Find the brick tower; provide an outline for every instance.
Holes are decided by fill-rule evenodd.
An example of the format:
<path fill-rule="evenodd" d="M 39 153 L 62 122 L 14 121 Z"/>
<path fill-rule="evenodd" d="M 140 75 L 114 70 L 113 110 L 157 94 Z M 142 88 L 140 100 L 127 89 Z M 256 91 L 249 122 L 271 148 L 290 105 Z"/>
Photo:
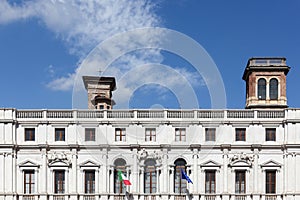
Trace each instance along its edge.
<path fill-rule="evenodd" d="M 291 68 L 286 65 L 286 58 L 250 58 L 244 71 L 243 78 L 246 82 L 246 108 L 284 108 L 288 107 L 287 103 L 286 90 L 286 76 Z"/>
<path fill-rule="evenodd" d="M 83 76 L 83 81 L 86 89 L 88 93 L 88 109 L 112 109 L 115 103 L 112 98 L 112 90 L 113 92 L 116 88 L 116 84 L 115 79 L 114 77 L 105 77 L 87 76 Z"/>

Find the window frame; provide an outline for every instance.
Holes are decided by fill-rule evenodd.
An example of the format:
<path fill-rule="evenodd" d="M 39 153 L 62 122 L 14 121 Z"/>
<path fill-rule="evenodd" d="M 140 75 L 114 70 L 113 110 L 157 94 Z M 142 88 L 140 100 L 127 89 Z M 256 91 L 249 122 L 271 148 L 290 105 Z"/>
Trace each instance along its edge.
<path fill-rule="evenodd" d="M 126 128 L 115 128 L 115 141 L 118 142 L 126 142 Z"/>
<path fill-rule="evenodd" d="M 95 192 L 95 184 L 96 179 L 95 170 L 84 170 L 84 188 L 85 194 L 94 194 Z"/>
<path fill-rule="evenodd" d="M 236 170 L 235 173 L 235 193 L 238 194 L 245 194 L 246 192 L 246 171 L 244 170 Z"/>
<path fill-rule="evenodd" d="M 175 194 L 181 194 L 186 192 L 187 186 L 187 181 L 182 179 L 181 170 L 182 168 L 186 174 L 186 161 L 183 159 L 177 159 L 174 164 L 174 186 L 173 190 Z M 178 186 L 178 190 L 177 188 Z"/>
<path fill-rule="evenodd" d="M 175 141 L 178 142 L 185 142 L 186 140 L 186 128 L 175 128 Z"/>
<path fill-rule="evenodd" d="M 64 194 L 65 192 L 66 175 L 65 170 L 54 170 L 54 193 L 57 194 Z"/>
<path fill-rule="evenodd" d="M 246 141 L 246 128 L 235 128 L 235 141 Z"/>
<path fill-rule="evenodd" d="M 96 129 L 94 128 L 85 128 L 85 141 L 88 141 L 86 142 L 91 141 L 96 141 Z"/>
<path fill-rule="evenodd" d="M 276 194 L 276 170 L 266 170 L 265 175 L 266 173 L 265 180 L 265 184 L 266 194 Z"/>
<path fill-rule="evenodd" d="M 265 140 L 268 141 L 276 141 L 276 128 L 266 128 L 265 131 Z"/>
<path fill-rule="evenodd" d="M 257 81 L 257 96 L 258 100 L 266 100 L 267 94 L 267 82 L 265 78 L 259 78 Z M 261 81 L 264 81 L 264 83 L 261 83 Z"/>
<path fill-rule="evenodd" d="M 205 141 L 216 141 L 216 128 L 205 128 Z"/>
<path fill-rule="evenodd" d="M 55 141 L 65 141 L 65 139 L 66 133 L 65 128 L 55 128 Z"/>
<path fill-rule="evenodd" d="M 216 170 L 205 170 L 205 193 L 210 194 L 215 194 L 216 192 Z"/>
<path fill-rule="evenodd" d="M 155 165 L 147 165 L 149 166 L 145 166 L 144 177 L 144 193 L 150 194 L 158 192 L 157 191 L 157 176 L 158 176 Z M 149 184 L 149 192 L 147 191 L 147 187 Z"/>
<path fill-rule="evenodd" d="M 145 131 L 145 141 L 148 142 L 150 141 L 155 142 L 156 140 L 156 128 L 146 128 Z"/>
<path fill-rule="evenodd" d="M 269 96 L 270 100 L 278 100 L 279 93 L 278 91 L 279 81 L 275 78 L 271 78 L 269 82 Z M 274 82 L 275 81 L 277 82 Z"/>
<path fill-rule="evenodd" d="M 31 194 L 35 193 L 35 176 L 36 178 L 35 170 L 24 170 L 24 178 L 23 176 L 24 180 L 24 189 L 23 187 L 24 194 Z M 27 175 L 29 175 L 29 182 L 27 182 Z M 27 189 L 27 185 L 29 186 Z M 28 189 L 29 191 L 26 190 Z"/>
<path fill-rule="evenodd" d="M 25 128 L 24 133 L 24 141 L 35 141 L 35 128 Z"/>

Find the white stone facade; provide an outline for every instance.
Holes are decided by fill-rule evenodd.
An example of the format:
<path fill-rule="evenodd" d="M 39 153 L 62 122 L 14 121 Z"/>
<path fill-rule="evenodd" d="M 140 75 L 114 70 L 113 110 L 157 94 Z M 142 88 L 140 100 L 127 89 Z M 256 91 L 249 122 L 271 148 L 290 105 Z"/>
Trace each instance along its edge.
<path fill-rule="evenodd" d="M 246 110 L 97 110 L 30 110 L 0 109 L 0 200 L 108 200 L 127 198 L 137 200 L 179 200 L 184 199 L 207 200 L 300 200 L 300 109 Z M 192 180 L 194 184 L 187 184 L 187 190 L 179 194 L 174 191 L 174 164 L 177 159 L 183 159 L 186 163 L 185 167 L 187 173 Z M 127 187 L 127 193 L 125 197 L 114 189 L 115 185 L 114 176 L 115 161 L 120 158 L 126 162 L 124 170 L 133 185 Z M 155 192 L 151 193 L 145 192 L 145 163 L 148 158 L 156 161 L 155 168 L 156 172 L 155 181 Z M 86 194 L 84 172 L 90 170 L 95 174 L 94 189 L 92 193 Z M 55 178 L 53 174 L 57 171 L 64 171 L 64 191 L 60 193 L 55 192 Z M 266 172 L 272 172 L 276 175 L 274 192 L 267 192 Z M 206 174 L 209 170 L 215 173 L 214 190 L 208 193 L 206 187 Z M 26 171 L 32 171 L 31 191 L 25 194 L 25 175 Z M 243 172 L 245 176 L 243 192 L 237 190 L 237 172 Z M 276 130 L 276 136 L 275 141 L 266 141 L 266 129 Z M 155 130 L 155 141 L 145 141 L 146 129 Z M 65 130 L 63 141 L 55 141 L 55 128 Z M 245 130 L 245 141 L 236 141 L 236 129 Z M 91 137 L 93 141 L 86 141 L 85 129 L 95 129 L 95 137 Z M 27 141 L 31 136 L 25 136 L 25 129 L 34 130 L 34 141 Z M 215 129 L 215 137 L 207 140 L 206 132 L 209 128 Z M 124 134 L 121 140 L 115 133 L 120 129 Z M 178 130 L 182 131 L 179 136 L 174 135 Z"/>

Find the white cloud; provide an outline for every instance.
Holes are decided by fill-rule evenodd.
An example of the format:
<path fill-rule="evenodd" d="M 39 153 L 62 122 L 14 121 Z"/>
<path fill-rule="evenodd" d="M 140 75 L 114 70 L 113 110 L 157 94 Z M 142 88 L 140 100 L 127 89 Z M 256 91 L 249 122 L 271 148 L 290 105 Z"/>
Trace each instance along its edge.
<path fill-rule="evenodd" d="M 174 92 L 182 99 L 193 92 L 188 82 L 195 83 L 199 83 L 199 78 L 192 73 L 183 69 L 178 68 L 174 70 L 163 68 L 156 68 L 154 69 L 142 67 L 138 70 L 137 66 L 149 63 L 161 63 L 163 59 L 159 49 L 144 49 L 125 54 L 108 67 L 107 62 L 111 59 L 110 56 L 122 54 L 124 49 L 134 49 L 140 45 L 133 42 L 138 41 L 149 44 L 159 42 L 159 35 L 156 37 L 144 35 L 138 35 L 138 31 L 134 37 L 139 37 L 139 41 L 125 36 L 120 39 L 125 46 L 119 45 L 118 42 L 114 43 L 106 42 L 109 47 L 104 49 L 108 52 L 93 53 L 94 57 L 89 54 L 88 59 L 84 60 L 89 51 L 95 47 L 101 42 L 109 38 L 115 34 L 142 27 L 152 27 L 161 25 L 160 19 L 154 12 L 155 6 L 153 2 L 149 0 L 60 0 L 35 0 L 25 1 L 20 4 L 11 4 L 4 0 L 0 0 L 0 24 L 12 23 L 13 21 L 24 20 L 31 18 L 35 18 L 39 20 L 50 30 L 59 36 L 67 45 L 71 53 L 77 55 L 80 61 L 78 63 L 84 62 L 84 68 L 78 68 L 65 76 L 61 76 L 48 83 L 48 88 L 55 90 L 61 90 L 66 91 L 72 89 L 75 81 L 74 90 L 83 90 L 84 93 L 78 93 L 80 98 L 84 96 L 85 92 L 82 84 L 81 75 L 97 75 L 98 70 L 105 70 L 105 75 L 111 75 L 121 80 L 115 97 L 119 108 L 124 108 L 128 106 L 127 102 L 137 87 L 144 83 L 158 83 Z M 124 79 L 125 74 L 131 71 L 136 73 L 129 74 L 128 79 Z M 53 72 L 52 65 L 48 70 Z M 109 68 L 105 69 L 100 68 L 104 66 Z M 188 105 L 183 99 L 183 104 Z M 141 83 L 141 79 L 145 79 Z"/>

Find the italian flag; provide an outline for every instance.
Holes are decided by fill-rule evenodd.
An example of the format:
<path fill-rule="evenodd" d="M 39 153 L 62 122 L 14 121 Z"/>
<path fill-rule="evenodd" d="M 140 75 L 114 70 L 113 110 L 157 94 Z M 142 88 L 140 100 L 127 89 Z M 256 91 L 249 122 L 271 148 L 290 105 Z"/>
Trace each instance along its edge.
<path fill-rule="evenodd" d="M 131 181 L 130 183 L 129 179 L 126 178 L 124 174 L 120 171 L 118 171 L 118 173 L 119 181 L 123 181 L 126 186 L 131 185 Z"/>

